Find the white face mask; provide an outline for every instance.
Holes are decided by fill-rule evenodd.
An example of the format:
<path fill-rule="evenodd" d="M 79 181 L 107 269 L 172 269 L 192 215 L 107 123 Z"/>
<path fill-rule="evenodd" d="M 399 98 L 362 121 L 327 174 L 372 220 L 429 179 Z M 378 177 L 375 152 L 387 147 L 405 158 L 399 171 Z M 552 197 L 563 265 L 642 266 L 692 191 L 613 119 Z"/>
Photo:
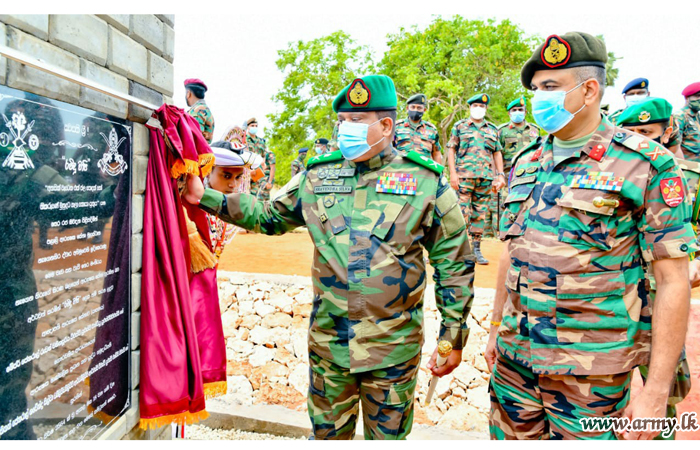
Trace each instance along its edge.
<path fill-rule="evenodd" d="M 630 107 L 643 102 L 647 100 L 648 99 L 648 95 L 643 94 L 639 94 L 637 95 L 629 95 L 625 97 L 625 100 L 628 107 Z"/>
<path fill-rule="evenodd" d="M 473 119 L 478 120 L 480 120 L 484 118 L 486 113 L 486 108 L 478 106 L 471 106 L 470 109 L 470 115 Z"/>

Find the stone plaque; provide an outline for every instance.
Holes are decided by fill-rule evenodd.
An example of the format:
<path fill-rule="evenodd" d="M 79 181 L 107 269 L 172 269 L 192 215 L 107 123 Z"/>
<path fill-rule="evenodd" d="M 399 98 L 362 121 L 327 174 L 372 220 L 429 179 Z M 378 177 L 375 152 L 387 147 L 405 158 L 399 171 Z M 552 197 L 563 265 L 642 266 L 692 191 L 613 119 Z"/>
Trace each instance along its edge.
<path fill-rule="evenodd" d="M 0 439 L 93 439 L 98 437 L 129 408 L 130 378 L 130 223 L 132 126 L 130 122 L 0 85 Z"/>

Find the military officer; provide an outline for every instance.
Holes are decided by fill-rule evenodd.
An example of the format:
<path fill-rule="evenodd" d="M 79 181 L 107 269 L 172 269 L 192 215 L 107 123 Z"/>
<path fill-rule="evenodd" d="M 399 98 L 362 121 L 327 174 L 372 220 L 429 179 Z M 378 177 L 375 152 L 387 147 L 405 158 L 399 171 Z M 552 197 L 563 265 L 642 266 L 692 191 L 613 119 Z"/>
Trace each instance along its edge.
<path fill-rule="evenodd" d="M 619 116 L 617 121 L 620 126 L 626 129 L 642 135 L 662 145 L 666 145 L 673 131 L 670 125 L 672 106 L 668 101 L 660 98 L 651 98 L 646 101 L 629 107 Z M 691 386 L 690 369 L 686 358 L 685 351 L 683 351 L 669 395 L 667 410 L 667 417 L 676 417 L 676 404 L 680 403 L 689 393 Z M 698 180 L 700 176 L 700 164 L 680 160 L 679 165 L 688 181 L 688 192 L 691 198 L 697 195 Z M 655 293 L 655 281 L 650 273 L 645 276 L 650 280 L 650 292 L 652 299 Z M 648 376 L 648 366 L 642 364 L 639 369 L 644 381 Z M 675 439 L 675 430 L 671 429 L 666 434 L 669 439 Z M 694 260 L 689 264 L 697 265 L 700 261 Z"/>
<path fill-rule="evenodd" d="M 453 126 L 450 139 L 447 145 L 448 153 L 448 165 L 450 173 L 450 183 L 459 193 L 462 212 L 470 226 L 469 231 L 473 241 L 474 251 L 478 264 L 488 264 L 488 260 L 481 254 L 480 243 L 484 229 L 491 189 L 497 190 L 505 185 L 505 177 L 497 127 L 484 119 L 491 98 L 486 94 L 477 94 L 466 101 L 470 106 L 470 118 L 458 122 Z M 491 166 L 496 168 L 495 175 Z"/>
<path fill-rule="evenodd" d="M 314 144 L 314 148 L 316 155 L 320 155 L 329 152 L 328 146 L 329 142 L 328 139 L 322 138 L 317 138 Z"/>
<path fill-rule="evenodd" d="M 258 132 L 258 123 L 255 118 L 251 118 L 246 123 L 246 139 L 249 150 L 261 156 L 264 160 L 264 177 L 256 182 L 251 182 L 251 194 L 256 195 L 262 200 L 269 200 L 270 192 L 275 180 L 276 160 L 275 154 L 267 149 L 265 139 L 257 136 Z"/>
<path fill-rule="evenodd" d="M 298 173 L 303 172 L 305 169 L 304 161 L 307 155 L 308 149 L 307 147 L 303 147 L 298 150 L 298 157 L 292 161 L 291 166 L 291 176 L 294 177 Z"/>
<path fill-rule="evenodd" d="M 362 404 L 365 439 L 404 439 L 412 429 L 414 397 L 422 342 L 423 300 L 426 272 L 423 251 L 427 250 L 434 273 L 436 301 L 442 316 L 439 339 L 451 342 L 455 348 L 444 366 L 435 367 L 436 353 L 427 366 L 439 377 L 457 368 L 469 333 L 466 322 L 473 298 L 474 263 L 456 193 L 450 188 L 439 164 L 422 154 L 397 152 L 392 144 L 397 104 L 393 81 L 385 75 L 370 75 L 354 80 L 336 96 L 332 106 L 340 121 L 338 140 L 340 151 L 311 158 L 306 169 L 283 187 L 272 202 L 261 202 L 246 194 L 225 195 L 203 187 L 196 176 L 190 178 L 184 200 L 197 203 L 204 209 L 245 228 L 272 235 L 281 234 L 305 224 L 315 246 L 312 270 L 315 296 L 309 331 L 310 376 L 308 407 L 315 439 L 350 439 L 354 435 L 359 408 Z"/>
<path fill-rule="evenodd" d="M 204 99 L 206 93 L 208 89 L 205 83 L 198 79 L 186 79 L 184 83 L 186 90 L 186 102 L 189 108 L 188 113 L 196 119 L 200 125 L 200 129 L 207 142 L 211 144 L 215 125 L 214 118 Z"/>
<path fill-rule="evenodd" d="M 623 88 L 622 93 L 624 99 L 627 107 L 633 106 L 645 101 L 650 95 L 648 78 L 636 78 L 631 81 Z M 622 108 L 614 112 L 608 116 L 609 120 L 614 124 L 618 124 L 617 119 L 626 108 Z"/>
<path fill-rule="evenodd" d="M 498 140 L 502 148 L 504 173 L 509 175 L 511 167 L 511 162 L 517 151 L 535 139 L 540 136 L 540 129 L 535 124 L 529 123 L 525 120 L 527 109 L 527 102 L 523 95 L 518 98 L 513 100 L 507 105 L 510 121 L 498 127 Z M 504 186 L 498 193 L 492 191 L 487 218 L 487 224 L 490 224 L 492 230 L 497 234 L 498 226 L 498 218 L 503 214 L 496 214 L 496 207 L 501 208 L 501 213 L 503 209 L 502 203 L 508 193 Z M 500 205 L 498 201 L 499 192 L 500 193 Z"/>
<path fill-rule="evenodd" d="M 423 94 L 416 94 L 407 99 L 407 105 L 408 119 L 404 119 L 397 122 L 395 136 L 395 146 L 397 150 L 405 152 L 412 150 L 431 158 L 437 162 L 442 164 L 441 148 L 439 142 L 439 136 L 437 128 L 431 123 L 422 119 L 423 115 L 427 110 L 426 96 Z"/>
<path fill-rule="evenodd" d="M 673 116 L 678 127 L 681 139 L 681 149 L 685 159 L 693 161 L 700 161 L 700 82 L 689 84 L 682 92 L 686 102 L 685 106 Z"/>
<path fill-rule="evenodd" d="M 586 429 L 585 419 L 612 416 L 663 418 L 672 380 L 685 337 L 689 300 L 688 253 L 697 250 L 684 178 L 669 152 L 652 140 L 615 127 L 601 117 L 600 102 L 605 84 L 606 47 L 602 40 L 583 32 L 549 36 L 536 50 L 520 72 L 523 86 L 534 91 L 533 112 L 537 124 L 551 135 L 528 144 L 514 159 L 500 235 L 508 243 L 507 270 L 504 279 L 508 294 L 505 304 L 502 297 L 496 299 L 486 357 L 492 363 L 490 433 L 496 439 L 581 438 L 613 439 L 617 436 L 611 429 Z M 629 396 L 632 370 L 641 364 L 649 364 L 649 376 L 644 387 L 630 403 Z M 651 264 L 658 285 L 652 312 L 644 275 L 644 262 Z M 653 430 L 621 431 L 621 437 L 628 439 L 652 438 Z"/>

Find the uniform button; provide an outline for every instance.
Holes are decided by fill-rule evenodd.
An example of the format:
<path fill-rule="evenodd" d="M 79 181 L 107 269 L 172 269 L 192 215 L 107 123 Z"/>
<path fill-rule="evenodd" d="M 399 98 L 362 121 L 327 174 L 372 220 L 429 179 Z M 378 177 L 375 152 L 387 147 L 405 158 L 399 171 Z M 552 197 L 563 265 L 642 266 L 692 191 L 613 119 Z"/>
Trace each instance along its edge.
<path fill-rule="evenodd" d="M 680 246 L 680 250 L 684 252 L 688 250 L 688 245 L 684 243 Z"/>

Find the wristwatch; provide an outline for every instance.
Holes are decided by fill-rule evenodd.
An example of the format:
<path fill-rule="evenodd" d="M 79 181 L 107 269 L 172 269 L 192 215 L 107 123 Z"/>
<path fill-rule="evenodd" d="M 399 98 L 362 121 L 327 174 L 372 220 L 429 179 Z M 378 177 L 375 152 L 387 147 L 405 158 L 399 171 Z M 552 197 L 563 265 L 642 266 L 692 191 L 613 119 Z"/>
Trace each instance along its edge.
<path fill-rule="evenodd" d="M 497 176 L 503 176 L 505 179 L 505 173 L 503 172 L 499 172 L 498 171 Z"/>

